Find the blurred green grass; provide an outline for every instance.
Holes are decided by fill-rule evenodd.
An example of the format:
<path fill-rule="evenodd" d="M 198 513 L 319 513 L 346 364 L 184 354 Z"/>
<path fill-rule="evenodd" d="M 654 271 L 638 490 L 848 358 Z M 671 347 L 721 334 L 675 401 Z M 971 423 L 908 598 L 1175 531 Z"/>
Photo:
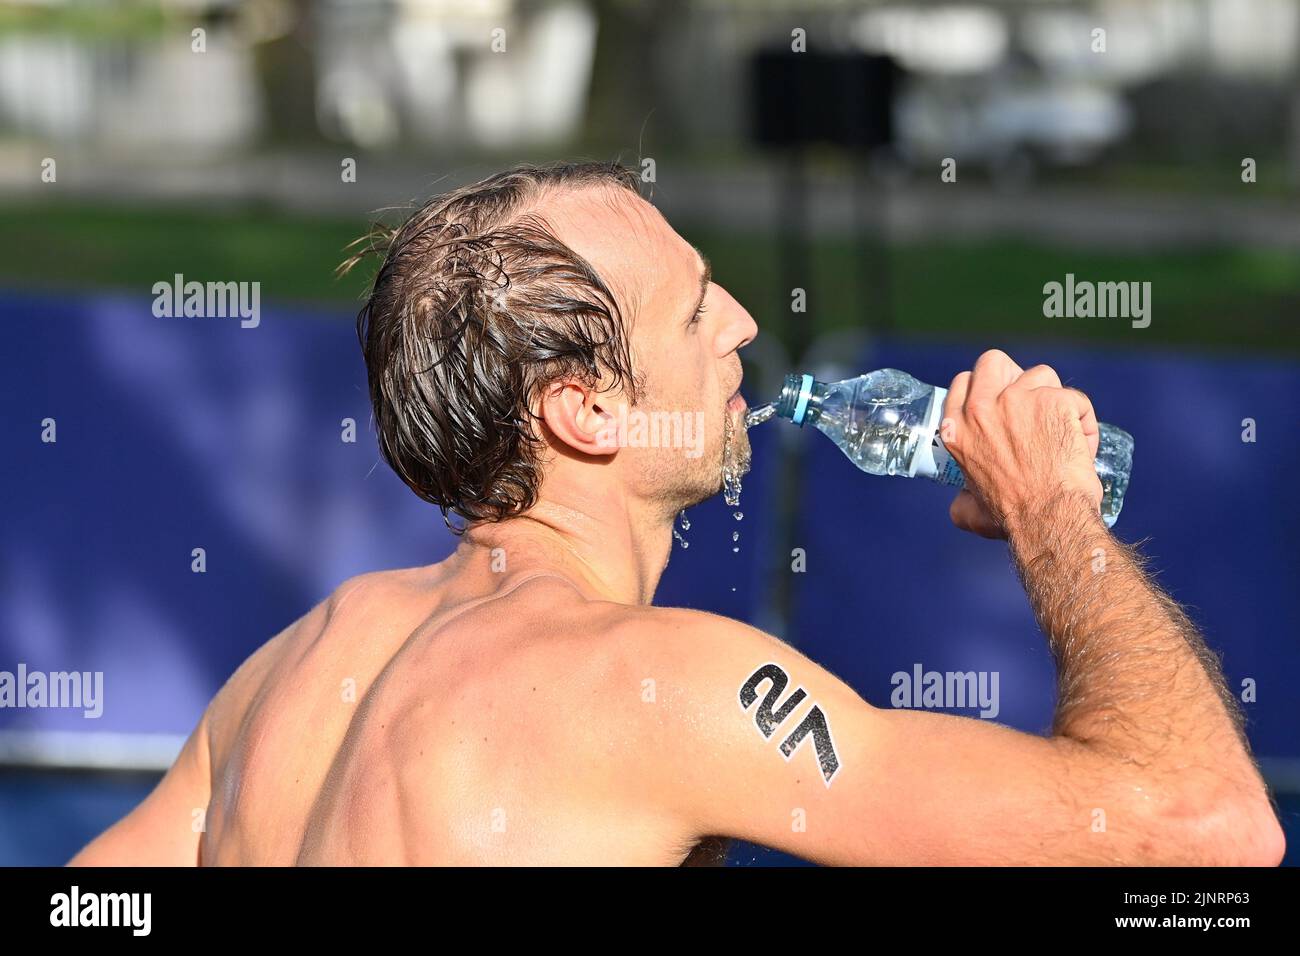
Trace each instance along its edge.
<path fill-rule="evenodd" d="M 1141 252 L 1067 248 L 1028 241 L 927 242 L 872 249 L 842 238 L 814 239 L 810 250 L 807 313 L 790 314 L 790 275 L 783 269 L 777 236 L 684 225 L 679 230 L 713 260 L 715 279 L 751 311 L 766 331 L 788 341 L 795 335 L 794 322 L 809 322 L 813 335 L 862 324 L 879 328 L 882 306 L 876 280 L 862 280 L 886 268 L 890 326 L 898 334 L 975 340 L 993 346 L 1003 339 L 1041 338 L 1143 348 L 1152 346 L 1300 354 L 1300 263 L 1291 251 L 1224 248 Z M 220 211 L 71 204 L 0 207 L 0 283 L 11 287 L 53 289 L 137 289 L 146 295 L 154 283 L 179 272 L 192 279 L 260 281 L 263 300 L 339 306 L 343 316 L 358 308 L 374 266 L 362 267 L 340 280 L 332 275 L 348 244 L 367 228 L 361 217 L 306 218 L 274 210 L 244 207 Z M 1043 284 L 1063 280 L 1068 271 L 1080 280 L 1152 282 L 1152 324 L 1140 331 L 1121 318 L 1047 319 L 1042 314 Z"/>
<path fill-rule="evenodd" d="M 215 279 L 261 282 L 263 300 L 326 303 L 357 301 L 366 285 L 364 276 L 356 273 L 336 282 L 332 270 L 345 256 L 344 247 L 366 230 L 365 220 L 348 218 L 307 219 L 272 210 L 242 208 L 219 211 L 61 204 L 0 208 L 0 242 L 10 252 L 0 259 L 0 282 L 13 286 L 64 289 L 77 287 L 149 290 L 156 281 L 169 281 L 176 272 L 201 281 Z"/>
<path fill-rule="evenodd" d="M 822 240 L 813 244 L 807 314 L 796 319 L 813 323 L 813 335 L 857 324 L 887 325 L 900 334 L 981 340 L 992 346 L 999 339 L 1048 339 L 1141 348 L 1157 346 L 1219 351 L 1300 353 L 1300 260 L 1292 251 L 1231 248 L 1189 249 L 1143 252 L 1074 248 L 1002 239 L 983 242 L 930 242 L 864 250 L 849 241 Z M 713 261 L 715 277 L 759 318 L 777 323 L 794 321 L 789 312 L 791 278 L 782 270 L 778 246 L 769 237 L 682 230 Z M 1123 318 L 1044 318 L 1044 283 L 1063 282 L 1068 272 L 1077 280 L 1151 282 L 1151 326 L 1140 330 Z M 877 274 L 887 268 L 887 316 L 876 315 L 883 305 L 862 276 Z"/>

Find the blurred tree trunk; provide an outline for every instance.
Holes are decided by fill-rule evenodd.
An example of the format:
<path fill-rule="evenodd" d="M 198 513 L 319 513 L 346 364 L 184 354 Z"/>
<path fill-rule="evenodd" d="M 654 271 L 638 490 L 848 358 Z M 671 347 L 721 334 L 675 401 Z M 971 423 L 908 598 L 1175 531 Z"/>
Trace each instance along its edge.
<path fill-rule="evenodd" d="M 320 136 L 316 118 L 316 72 L 312 39 L 313 17 L 311 0 L 292 0 L 293 25 L 285 35 L 271 41 L 253 45 L 253 57 L 267 115 L 267 142 L 275 144 L 318 140 Z"/>
<path fill-rule="evenodd" d="M 1291 101 L 1288 151 L 1290 183 L 1294 189 L 1300 190 L 1300 63 L 1298 63 L 1291 79 Z M 1300 51 L 1300 17 L 1297 17 L 1297 25 L 1296 48 Z"/>
<path fill-rule="evenodd" d="M 689 14 L 690 0 L 593 0 L 592 6 L 599 22 L 589 107 L 587 142 L 594 149 L 620 151 L 624 162 L 631 164 L 642 153 L 649 155 L 672 139 L 676 129 L 668 90 L 660 74 L 658 55 L 663 43 Z"/>

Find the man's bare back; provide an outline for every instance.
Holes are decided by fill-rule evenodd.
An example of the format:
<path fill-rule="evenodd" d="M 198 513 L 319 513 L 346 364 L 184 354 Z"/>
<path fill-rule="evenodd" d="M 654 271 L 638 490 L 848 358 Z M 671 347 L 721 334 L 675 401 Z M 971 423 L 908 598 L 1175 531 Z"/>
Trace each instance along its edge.
<path fill-rule="evenodd" d="M 607 698 L 634 695 L 639 685 L 611 679 L 630 664 L 616 636 L 629 625 L 629 608 L 584 599 L 564 578 L 543 572 L 508 575 L 450 565 L 368 574 L 345 583 L 323 604 L 266 644 L 241 667 L 214 701 L 207 716 L 212 789 L 200 851 L 200 864 L 449 865 L 505 863 L 678 864 L 688 855 L 692 843 L 653 811 L 585 788 L 584 777 L 596 748 L 620 746 L 635 710 Z M 617 733 L 601 734 L 615 709 L 620 713 Z"/>

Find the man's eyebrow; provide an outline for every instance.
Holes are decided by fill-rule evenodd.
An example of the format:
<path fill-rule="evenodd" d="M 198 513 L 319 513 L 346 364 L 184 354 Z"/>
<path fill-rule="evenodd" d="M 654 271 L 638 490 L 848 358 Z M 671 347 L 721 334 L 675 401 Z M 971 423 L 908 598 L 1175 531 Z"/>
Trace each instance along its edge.
<path fill-rule="evenodd" d="M 703 269 L 700 280 L 699 295 L 690 313 L 687 317 L 688 323 L 698 313 L 707 294 L 708 288 L 711 282 L 712 274 L 711 262 L 700 250 L 696 249 L 702 263 Z"/>

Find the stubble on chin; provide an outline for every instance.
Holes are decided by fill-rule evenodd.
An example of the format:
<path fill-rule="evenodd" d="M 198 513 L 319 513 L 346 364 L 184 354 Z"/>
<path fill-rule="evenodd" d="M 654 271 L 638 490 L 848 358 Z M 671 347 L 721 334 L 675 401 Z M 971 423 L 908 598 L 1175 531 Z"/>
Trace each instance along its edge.
<path fill-rule="evenodd" d="M 674 501 L 673 513 L 699 504 L 725 491 L 723 472 L 728 460 L 728 443 L 733 473 L 738 477 L 748 474 L 752 463 L 752 453 L 742 416 L 733 413 L 724 407 L 721 440 L 717 446 L 707 445 L 705 453 L 693 459 L 683 473 L 678 471 L 678 477 L 687 479 L 678 484 L 677 493 L 670 496 Z M 673 466 L 680 469 L 679 461 Z"/>

